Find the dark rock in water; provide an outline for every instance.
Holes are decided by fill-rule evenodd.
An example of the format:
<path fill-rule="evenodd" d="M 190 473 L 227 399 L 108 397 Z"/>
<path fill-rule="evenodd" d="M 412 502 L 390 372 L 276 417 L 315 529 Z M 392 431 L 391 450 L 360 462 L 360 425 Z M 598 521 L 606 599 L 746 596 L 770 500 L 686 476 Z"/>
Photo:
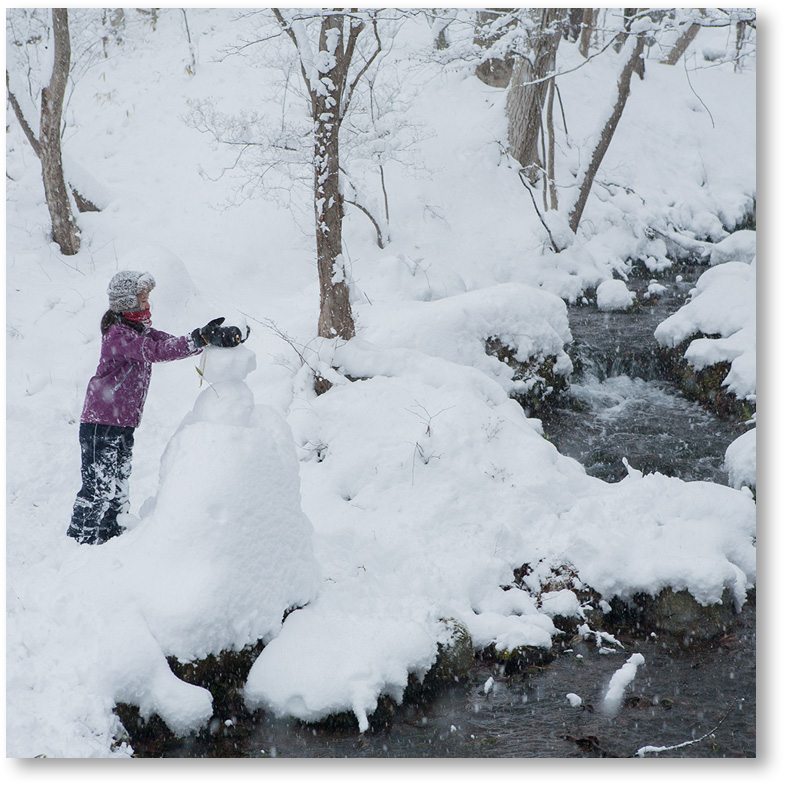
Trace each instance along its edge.
<path fill-rule="evenodd" d="M 217 655 L 209 655 L 202 659 L 186 663 L 179 662 L 176 658 L 168 658 L 170 668 L 177 677 L 184 681 L 207 689 L 212 694 L 214 714 L 220 718 L 247 712 L 242 696 L 242 692 L 250 669 L 264 648 L 260 640 L 256 644 L 245 646 L 241 651 L 224 651 Z"/>
<path fill-rule="evenodd" d="M 448 683 L 466 679 L 475 663 L 473 642 L 467 628 L 461 623 L 454 619 L 449 619 L 445 621 L 452 635 L 446 644 L 439 644 L 436 663 L 429 672 L 426 678 L 439 683 Z"/>
<path fill-rule="evenodd" d="M 737 614 L 734 598 L 729 588 L 725 589 L 720 603 L 702 605 L 686 590 L 675 591 L 667 587 L 656 595 L 636 594 L 632 601 L 625 602 L 616 597 L 611 603 L 612 609 L 606 619 L 626 626 L 663 633 L 679 638 L 684 643 L 711 641 L 722 637 L 734 624 Z"/>
<path fill-rule="evenodd" d="M 530 388 L 524 393 L 517 393 L 512 396 L 526 411 L 528 416 L 538 416 L 555 404 L 560 394 L 569 388 L 569 381 L 567 377 L 555 371 L 556 356 L 532 357 L 524 362 L 516 359 L 514 349 L 506 345 L 497 336 L 486 339 L 485 351 L 489 355 L 495 357 L 513 370 L 513 380 L 527 382 Z"/>
<path fill-rule="evenodd" d="M 242 691 L 251 667 L 263 649 L 263 645 L 260 641 L 239 651 L 226 651 L 191 662 L 183 663 L 172 657 L 167 659 L 173 673 L 181 680 L 207 689 L 212 695 L 214 716 L 210 723 L 198 734 L 191 734 L 195 738 L 200 735 L 214 735 L 217 728 L 233 727 L 238 719 L 247 722 L 253 715 L 245 706 Z M 128 735 L 126 740 L 136 750 L 144 750 L 157 746 L 170 746 L 177 743 L 177 736 L 170 730 L 162 719 L 154 714 L 149 717 L 143 717 L 137 706 L 119 702 L 114 709 Z"/>
<path fill-rule="evenodd" d="M 123 742 L 128 744 L 134 749 L 135 754 L 142 753 L 149 749 L 164 750 L 178 743 L 178 739 L 161 718 L 154 714 L 149 717 L 143 717 L 138 707 L 127 703 L 119 702 L 114 706 L 114 713 L 119 719 L 125 732 L 116 742 Z"/>
<path fill-rule="evenodd" d="M 721 418 L 743 422 L 749 420 L 756 411 L 756 405 L 754 401 L 741 400 L 722 385 L 730 370 L 730 362 L 719 362 L 700 370 L 693 367 L 683 356 L 693 341 L 699 338 L 717 338 L 721 336 L 697 334 L 690 337 L 674 348 L 659 348 L 659 354 L 666 378 L 672 379 L 679 387 L 687 398 L 697 401 Z"/>
<path fill-rule="evenodd" d="M 554 660 L 555 654 L 554 650 L 533 646 L 521 646 L 510 650 L 506 649 L 498 649 L 493 645 L 484 648 L 483 656 L 503 665 L 505 675 L 513 673 L 533 673 Z"/>
<path fill-rule="evenodd" d="M 721 603 L 702 605 L 686 590 L 677 591 L 667 588 L 644 604 L 644 617 L 652 626 L 661 631 L 691 639 L 708 640 L 723 636 L 734 622 L 736 616 L 735 601 L 729 588 L 724 589 Z"/>

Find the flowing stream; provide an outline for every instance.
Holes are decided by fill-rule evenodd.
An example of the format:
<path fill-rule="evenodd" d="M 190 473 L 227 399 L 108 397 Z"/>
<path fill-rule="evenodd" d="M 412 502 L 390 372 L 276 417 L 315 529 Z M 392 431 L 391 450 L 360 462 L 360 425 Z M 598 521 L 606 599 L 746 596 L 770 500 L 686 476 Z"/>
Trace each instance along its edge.
<path fill-rule="evenodd" d="M 419 758 L 502 757 L 558 758 L 575 757 L 633 757 L 642 746 L 666 748 L 654 754 L 664 757 L 752 757 L 756 755 L 755 635 L 755 601 L 753 596 L 726 635 L 718 640 L 685 648 L 678 642 L 633 628 L 609 629 L 623 647 L 600 648 L 577 637 L 556 643 L 557 655 L 552 662 L 524 673 L 506 674 L 499 664 L 478 662 L 467 682 L 450 686 L 429 701 L 397 708 L 387 720 L 359 736 L 356 730 L 278 720 L 263 713 L 213 723 L 212 733 L 171 743 L 133 744 L 138 755 L 184 757 L 397 757 Z M 622 459 L 646 473 L 656 471 L 685 479 L 727 483 L 727 475 L 722 467 L 725 449 L 742 431 L 684 398 L 673 385 L 663 379 L 653 335 L 655 327 L 682 304 L 703 268 L 686 269 L 659 282 L 667 287 L 658 301 L 632 313 L 600 313 L 594 305 L 570 308 L 577 371 L 566 403 L 544 420 L 545 432 L 562 453 L 578 459 L 591 474 L 612 483 L 626 475 Z M 645 658 L 616 713 L 605 711 L 603 700 L 610 679 L 633 652 Z M 649 285 L 649 277 L 627 282 L 641 297 Z"/>
<path fill-rule="evenodd" d="M 602 313 L 594 306 L 570 308 L 570 324 L 574 342 L 572 352 L 577 371 L 566 403 L 551 414 L 545 422 L 545 431 L 561 453 L 581 461 L 589 474 L 610 482 L 618 481 L 627 475 L 622 459 L 626 458 L 631 466 L 646 473 L 657 472 L 687 480 L 705 480 L 726 485 L 728 477 L 723 467 L 724 453 L 730 443 L 744 432 L 744 427 L 722 420 L 682 395 L 673 383 L 666 379 L 653 334 L 656 327 L 683 304 L 697 277 L 706 268 L 696 267 L 660 281 L 665 290 L 655 303 L 644 305 L 635 313 Z M 636 291 L 641 302 L 650 279 L 631 279 L 627 285 Z"/>

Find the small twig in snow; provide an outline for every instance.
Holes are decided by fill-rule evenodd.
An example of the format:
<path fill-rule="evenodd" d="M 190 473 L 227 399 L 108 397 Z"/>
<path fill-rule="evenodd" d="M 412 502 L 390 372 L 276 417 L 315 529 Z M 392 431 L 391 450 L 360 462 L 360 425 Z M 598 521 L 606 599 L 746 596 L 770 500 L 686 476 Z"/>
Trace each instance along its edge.
<path fill-rule="evenodd" d="M 532 190 L 526 182 L 525 177 L 522 170 L 519 170 L 518 173 L 520 180 L 531 196 L 532 202 L 539 219 L 546 231 L 550 239 L 551 245 L 555 253 L 559 253 L 561 250 L 556 243 L 551 232 L 544 219 L 538 207 Z"/>
<path fill-rule="evenodd" d="M 701 98 L 695 90 L 691 82 L 686 62 L 686 58 L 684 58 L 683 61 L 685 73 L 689 86 L 691 90 L 696 97 L 706 110 L 709 115 L 710 119 L 712 123 L 712 127 L 715 128 L 715 123 L 711 112 L 708 107 Z"/>

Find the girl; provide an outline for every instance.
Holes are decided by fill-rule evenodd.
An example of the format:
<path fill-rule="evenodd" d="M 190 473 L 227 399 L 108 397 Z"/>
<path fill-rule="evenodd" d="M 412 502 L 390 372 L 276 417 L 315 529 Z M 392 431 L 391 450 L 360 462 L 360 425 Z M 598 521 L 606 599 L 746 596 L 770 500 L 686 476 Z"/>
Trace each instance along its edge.
<path fill-rule="evenodd" d="M 79 430 L 82 486 L 76 497 L 71 521 L 67 534 L 83 544 L 101 544 L 125 531 L 116 519 L 129 509 L 129 479 L 135 427 L 139 426 L 151 376 L 152 363 L 175 360 L 199 354 L 206 345 L 235 346 L 242 341 L 238 327 L 221 327 L 224 318 L 215 319 L 187 336 L 176 337 L 152 328 L 149 295 L 156 284 L 152 274 L 133 271 L 121 271 L 112 278 L 108 287 L 109 307 L 101 321 L 102 344 L 98 369 L 88 384 Z"/>

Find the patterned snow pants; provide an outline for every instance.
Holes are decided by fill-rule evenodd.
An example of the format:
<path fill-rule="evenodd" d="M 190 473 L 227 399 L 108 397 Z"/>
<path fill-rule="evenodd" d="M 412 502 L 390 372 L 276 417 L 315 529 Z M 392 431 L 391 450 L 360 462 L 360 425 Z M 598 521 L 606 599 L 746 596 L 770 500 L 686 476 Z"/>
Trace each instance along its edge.
<path fill-rule="evenodd" d="M 79 432 L 82 486 L 76 497 L 71 521 L 67 534 L 83 544 L 100 544 L 122 533 L 124 529 L 118 524 L 117 516 L 129 510 L 129 483 L 134 435 L 134 427 L 81 423 Z"/>

